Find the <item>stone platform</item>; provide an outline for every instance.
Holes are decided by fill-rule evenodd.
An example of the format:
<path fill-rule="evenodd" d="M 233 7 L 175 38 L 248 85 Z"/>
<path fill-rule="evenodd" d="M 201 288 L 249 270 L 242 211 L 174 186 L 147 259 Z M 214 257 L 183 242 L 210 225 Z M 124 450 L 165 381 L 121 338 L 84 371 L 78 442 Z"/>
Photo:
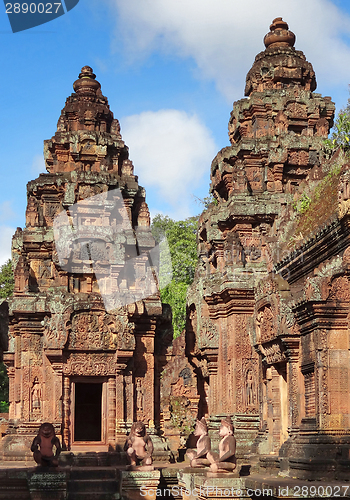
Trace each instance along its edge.
<path fill-rule="evenodd" d="M 160 462 L 154 463 L 154 470 L 125 470 L 125 466 L 67 466 L 44 470 L 38 467 L 29 467 L 27 462 L 17 462 L 15 467 L 7 462 L 0 462 L 0 500 L 166 500 L 227 500 L 250 499 L 255 500 L 260 497 L 269 500 L 321 498 L 335 498 L 339 497 L 350 499 L 350 479 L 342 481 L 309 481 L 280 476 L 252 474 L 251 476 L 239 475 L 246 472 L 241 468 L 233 473 L 225 473 L 211 474 L 208 468 L 196 469 L 186 467 L 186 463 L 165 464 Z"/>

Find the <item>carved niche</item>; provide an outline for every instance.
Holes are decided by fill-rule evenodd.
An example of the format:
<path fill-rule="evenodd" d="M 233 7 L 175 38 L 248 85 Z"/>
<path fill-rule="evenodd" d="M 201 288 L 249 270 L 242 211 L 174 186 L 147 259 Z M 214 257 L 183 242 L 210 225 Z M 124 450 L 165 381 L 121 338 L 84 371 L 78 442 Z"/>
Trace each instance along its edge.
<path fill-rule="evenodd" d="M 257 399 L 257 393 L 255 376 L 253 371 L 250 367 L 246 372 L 244 377 L 245 381 L 244 402 L 246 407 L 255 407 L 256 405 Z"/>
<path fill-rule="evenodd" d="M 41 408 L 42 394 L 41 385 L 39 381 L 38 377 L 35 377 L 32 384 L 31 391 L 31 407 L 32 419 L 37 420 L 39 420 L 41 416 Z"/>
<path fill-rule="evenodd" d="M 276 336 L 276 331 L 274 321 L 274 316 L 271 307 L 268 305 L 260 309 L 257 314 L 256 321 L 256 328 L 258 341 L 261 343 L 264 343 L 269 341 Z"/>

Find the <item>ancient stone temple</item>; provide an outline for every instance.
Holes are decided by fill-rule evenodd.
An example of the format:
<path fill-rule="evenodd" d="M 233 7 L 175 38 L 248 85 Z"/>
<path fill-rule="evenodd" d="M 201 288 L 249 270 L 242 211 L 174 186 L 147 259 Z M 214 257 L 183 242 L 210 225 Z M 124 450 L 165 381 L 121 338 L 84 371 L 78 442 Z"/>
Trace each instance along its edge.
<path fill-rule="evenodd" d="M 195 280 L 188 294 L 189 322 L 187 334 L 187 354 L 197 374 L 200 399 L 198 416 L 208 415 L 213 433 L 222 417 L 231 415 L 235 423 L 239 458 L 254 452 L 260 456 L 260 467 L 277 472 L 280 468 L 302 478 L 343 477 L 349 465 L 350 423 L 349 300 L 349 210 L 348 167 L 340 157 L 325 162 L 323 142 L 333 124 L 334 106 L 330 98 L 317 94 L 315 73 L 302 52 L 294 48 L 295 36 L 281 18 L 276 18 L 264 40 L 266 49 L 257 55 L 246 79 L 245 98 L 234 103 L 229 123 L 230 146 L 219 151 L 211 166 L 211 191 L 216 201 L 200 217 L 198 250 L 200 259 Z"/>
<path fill-rule="evenodd" d="M 28 201 L 25 228 L 16 230 L 12 247 L 15 278 L 15 292 L 11 301 L 8 351 L 4 355 L 10 381 L 10 420 L 8 433 L 1 443 L 3 458 L 20 458 L 29 454 L 30 443 L 42 421 L 52 422 L 65 450 L 118 450 L 134 420 L 142 420 L 146 423 L 150 434 L 155 434 L 160 421 L 159 378 L 162 367 L 155 355 L 155 341 L 161 334 L 162 308 L 149 252 L 156 245 L 149 229 L 150 219 L 144 191 L 134 174 L 127 147 L 121 138 L 119 122 L 114 117 L 91 68 L 85 65 L 74 85 L 74 93 L 68 98 L 59 118 L 57 130 L 52 139 L 45 141 L 44 152 L 47 172 L 28 184 Z"/>

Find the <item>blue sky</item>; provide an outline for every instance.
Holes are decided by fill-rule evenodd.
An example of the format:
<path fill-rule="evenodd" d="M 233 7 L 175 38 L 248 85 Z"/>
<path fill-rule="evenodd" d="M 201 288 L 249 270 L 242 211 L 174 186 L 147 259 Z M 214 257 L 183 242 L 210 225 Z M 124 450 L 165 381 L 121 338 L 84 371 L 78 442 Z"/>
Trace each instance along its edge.
<path fill-rule="evenodd" d="M 25 225 L 26 183 L 45 171 L 42 154 L 43 142 L 55 133 L 57 120 L 82 66 L 92 66 L 115 115 L 120 121 L 122 136 L 128 146 L 140 184 L 147 189 L 147 199 L 152 215 L 161 212 L 177 219 L 200 213 L 201 208 L 195 197 L 203 198 L 208 194 L 210 164 L 217 151 L 228 145 L 227 125 L 233 101 L 243 98 L 245 77 L 257 53 L 264 49 L 262 41 L 273 18 L 282 16 L 296 35 L 296 48 L 303 51 L 314 67 L 318 85 L 317 92 L 332 96 L 338 110 L 346 105 L 350 80 L 350 2 L 346 0 L 244 0 L 81 0 L 75 8 L 60 18 L 39 27 L 13 34 L 4 7 L 0 7 L 1 77 L 0 107 L 1 111 L 0 158 L 1 177 L 0 190 L 0 265 L 10 256 L 11 237 L 16 227 Z"/>

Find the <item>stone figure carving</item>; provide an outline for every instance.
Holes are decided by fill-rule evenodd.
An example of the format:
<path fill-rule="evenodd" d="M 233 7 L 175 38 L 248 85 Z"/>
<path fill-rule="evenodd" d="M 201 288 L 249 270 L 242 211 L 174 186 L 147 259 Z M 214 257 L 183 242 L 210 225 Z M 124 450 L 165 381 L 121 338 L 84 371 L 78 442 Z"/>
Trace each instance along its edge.
<path fill-rule="evenodd" d="M 194 435 L 199 437 L 196 450 L 192 449 L 187 450 L 186 455 L 190 459 L 190 463 L 191 467 L 198 467 L 203 466 L 211 464 L 210 463 L 207 458 L 208 454 L 211 449 L 211 443 L 210 438 L 208 435 L 208 429 L 206 421 L 204 417 L 200 420 L 197 420 Z"/>
<path fill-rule="evenodd" d="M 43 423 L 40 427 L 37 435 L 34 439 L 31 448 L 35 462 L 39 465 L 46 467 L 58 467 L 58 457 L 61 451 L 61 447 L 60 442 L 58 438 L 55 433 L 54 426 L 50 423 Z M 54 456 L 53 449 L 54 445 L 56 449 Z"/>
<path fill-rule="evenodd" d="M 246 378 L 247 378 L 246 387 L 246 396 L 247 404 L 248 406 L 253 405 L 254 405 L 254 383 L 253 374 L 252 370 L 248 370 Z"/>
<path fill-rule="evenodd" d="M 215 473 L 218 472 L 228 472 L 233 471 L 236 467 L 236 458 L 235 454 L 236 448 L 236 440 L 234 436 L 234 428 L 230 416 L 222 420 L 219 432 L 220 437 L 222 438 L 219 444 L 219 455 L 210 451 L 207 455 L 210 465 L 211 471 Z"/>
<path fill-rule="evenodd" d="M 136 388 L 136 403 L 138 413 L 143 411 L 144 403 L 144 392 L 142 388 L 141 379 L 137 379 Z"/>
<path fill-rule="evenodd" d="M 35 377 L 31 393 L 31 408 L 33 413 L 37 413 L 40 412 L 41 406 L 41 388 L 37 377 Z"/>
<path fill-rule="evenodd" d="M 140 464 L 144 466 L 151 465 L 152 463 L 153 444 L 151 439 L 146 430 L 145 423 L 138 421 L 133 423 L 129 436 L 128 436 L 124 446 L 124 450 L 127 454 L 127 458 L 129 462 L 131 467 L 135 466 Z"/>

